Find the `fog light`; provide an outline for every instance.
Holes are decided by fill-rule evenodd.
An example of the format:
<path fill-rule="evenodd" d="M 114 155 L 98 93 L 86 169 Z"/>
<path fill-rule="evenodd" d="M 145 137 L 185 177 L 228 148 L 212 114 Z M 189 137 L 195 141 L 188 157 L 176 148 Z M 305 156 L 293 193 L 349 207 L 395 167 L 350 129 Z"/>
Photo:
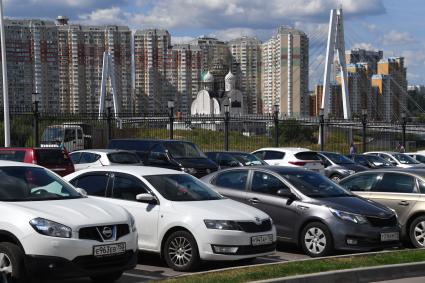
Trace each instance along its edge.
<path fill-rule="evenodd" d="M 214 245 L 212 246 L 215 253 L 228 254 L 234 254 L 238 251 L 238 247 L 226 246 L 218 246 Z"/>
<path fill-rule="evenodd" d="M 358 243 L 359 242 L 355 239 L 352 239 L 348 238 L 347 240 L 347 244 L 350 245 L 357 245 Z"/>

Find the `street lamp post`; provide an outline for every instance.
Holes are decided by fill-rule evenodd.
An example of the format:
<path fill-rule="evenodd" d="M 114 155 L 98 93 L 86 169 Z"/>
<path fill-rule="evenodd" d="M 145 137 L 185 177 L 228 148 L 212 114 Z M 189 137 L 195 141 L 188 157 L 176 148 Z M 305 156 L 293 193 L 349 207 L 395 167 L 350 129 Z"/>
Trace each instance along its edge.
<path fill-rule="evenodd" d="M 39 147 L 40 146 L 39 137 L 39 93 L 35 92 L 33 93 L 32 94 L 33 109 L 34 121 L 34 137 L 35 147 Z"/>
<path fill-rule="evenodd" d="M 108 97 L 105 102 L 106 102 L 107 115 L 107 119 L 108 135 L 108 140 L 111 140 L 113 135 L 112 134 L 112 102 L 110 97 Z"/>
<path fill-rule="evenodd" d="M 175 104 L 173 100 L 169 100 L 168 103 L 168 109 L 170 129 L 169 136 L 170 140 L 174 139 L 173 138 L 174 118 L 174 110 Z"/>
<path fill-rule="evenodd" d="M 324 151 L 324 110 L 322 107 L 319 111 L 319 115 L 320 121 L 319 119 L 320 125 L 320 138 L 319 136 L 320 144 L 320 150 L 323 151 Z"/>
<path fill-rule="evenodd" d="M 1 43 L 0 41 L 1 47 L 1 59 L 2 63 L 1 67 L 2 69 L 3 101 L 4 111 L 3 109 L 4 115 L 4 147 L 10 147 L 10 126 L 9 105 L 8 82 L 7 70 L 6 47 L 6 39 L 4 26 L 3 11 L 3 0 L 0 0 L 0 33 Z"/>
<path fill-rule="evenodd" d="M 225 151 L 228 151 L 229 149 L 229 129 L 230 111 L 230 107 L 228 99 L 227 98 L 224 102 L 224 115 L 225 113 L 224 120 L 224 127 L 225 125 L 224 132 L 224 147 Z"/>
<path fill-rule="evenodd" d="M 402 114 L 402 144 L 404 148 L 405 150 L 406 148 L 406 129 L 407 121 L 406 114 L 404 111 Z"/>
<path fill-rule="evenodd" d="M 274 118 L 275 136 L 274 140 L 275 144 L 275 147 L 278 147 L 279 145 L 279 105 L 276 103 L 274 106 L 273 118 Z"/>
<path fill-rule="evenodd" d="M 366 148 L 366 137 L 367 119 L 367 109 L 362 109 L 362 149 L 363 153 L 367 151 Z"/>

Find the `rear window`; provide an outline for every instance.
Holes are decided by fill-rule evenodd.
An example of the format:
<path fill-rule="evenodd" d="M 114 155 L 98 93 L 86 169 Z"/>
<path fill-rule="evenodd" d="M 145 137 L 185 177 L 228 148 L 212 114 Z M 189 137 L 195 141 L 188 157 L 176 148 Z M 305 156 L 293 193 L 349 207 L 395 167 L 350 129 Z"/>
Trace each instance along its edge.
<path fill-rule="evenodd" d="M 68 156 L 61 150 L 60 149 L 56 150 L 50 149 L 36 149 L 35 152 L 37 163 L 38 164 L 43 166 L 46 165 L 70 165 L 73 163 L 72 162 Z"/>
<path fill-rule="evenodd" d="M 23 150 L 6 150 L 4 151 L 0 151 L 0 160 L 6 160 L 11 161 L 24 162 L 25 155 L 25 151 Z"/>
<path fill-rule="evenodd" d="M 155 142 L 155 141 L 132 140 L 111 140 L 108 145 L 109 150 L 110 149 L 121 149 L 128 150 L 143 151 L 147 151 L 152 147 Z"/>
<path fill-rule="evenodd" d="M 316 152 L 304 151 L 306 152 L 300 152 L 295 154 L 295 157 L 300 160 L 320 160 L 320 158 L 318 157 Z"/>
<path fill-rule="evenodd" d="M 116 153 L 111 153 L 107 155 L 109 160 L 113 163 L 126 164 L 136 164 L 141 162 L 138 157 L 135 153 L 125 152 L 118 152 Z"/>

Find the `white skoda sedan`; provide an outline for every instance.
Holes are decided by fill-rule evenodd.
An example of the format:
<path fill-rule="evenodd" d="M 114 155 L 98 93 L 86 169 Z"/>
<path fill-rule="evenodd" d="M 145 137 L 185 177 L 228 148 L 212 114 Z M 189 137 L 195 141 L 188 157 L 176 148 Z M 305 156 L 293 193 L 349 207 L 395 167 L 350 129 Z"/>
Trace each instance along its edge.
<path fill-rule="evenodd" d="M 139 249 L 160 254 L 164 257 L 168 265 L 175 270 L 184 271 L 196 269 L 202 260 L 237 260 L 257 257 L 274 253 L 276 245 L 276 232 L 271 218 L 263 212 L 244 204 L 225 198 L 198 179 L 186 173 L 167 169 L 152 167 L 118 166 L 85 169 L 64 177 L 72 184 L 87 191 L 89 195 L 97 196 L 126 208 L 135 217 L 139 238 Z"/>

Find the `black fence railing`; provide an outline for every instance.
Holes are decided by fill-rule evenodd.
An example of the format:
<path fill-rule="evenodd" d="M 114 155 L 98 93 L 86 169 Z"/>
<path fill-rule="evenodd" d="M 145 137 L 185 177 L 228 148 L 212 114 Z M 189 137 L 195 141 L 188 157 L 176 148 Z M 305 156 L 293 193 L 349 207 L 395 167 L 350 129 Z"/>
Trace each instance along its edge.
<path fill-rule="evenodd" d="M 69 142 L 83 134 L 84 144 L 79 147 L 100 148 L 106 147 L 109 139 L 114 138 L 149 138 L 187 140 L 197 143 L 204 151 L 219 150 L 230 150 L 251 151 L 263 147 L 283 146 L 288 147 L 303 147 L 315 150 L 324 150 L 348 153 L 351 141 L 356 147 L 358 152 L 377 150 L 394 150 L 398 144 L 405 144 L 406 151 L 412 151 L 425 148 L 425 124 L 407 122 L 404 120 L 400 122 L 388 123 L 359 119 L 347 120 L 311 118 L 301 119 L 278 118 L 272 115 L 227 116 L 223 115 L 213 116 L 196 116 L 174 115 L 164 113 L 134 117 L 134 115 L 127 113 L 114 114 L 110 112 L 100 116 L 96 113 L 73 114 L 41 112 L 30 109 L 21 109 L 10 112 L 11 132 L 11 146 L 17 147 L 28 146 L 38 146 L 62 141 Z M 81 132 L 60 133 L 60 126 L 81 125 Z M 3 132 L 3 114 L 0 112 L 0 137 Z M 0 138 L 0 146 L 4 140 Z M 318 141 L 322 135 L 322 142 Z"/>

